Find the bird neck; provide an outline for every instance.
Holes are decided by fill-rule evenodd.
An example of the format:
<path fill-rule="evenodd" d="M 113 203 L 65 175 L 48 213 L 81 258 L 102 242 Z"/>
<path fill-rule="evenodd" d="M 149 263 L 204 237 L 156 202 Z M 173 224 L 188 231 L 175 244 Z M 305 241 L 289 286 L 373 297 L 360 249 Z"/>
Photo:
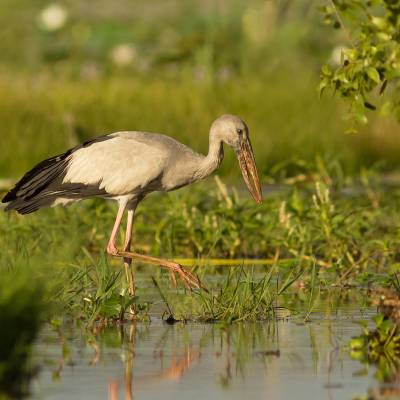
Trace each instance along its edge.
<path fill-rule="evenodd" d="M 222 141 L 211 136 L 210 139 L 208 155 L 204 157 L 200 167 L 197 174 L 199 179 L 204 178 L 208 176 L 218 168 L 222 161 L 224 156 L 223 143 Z"/>

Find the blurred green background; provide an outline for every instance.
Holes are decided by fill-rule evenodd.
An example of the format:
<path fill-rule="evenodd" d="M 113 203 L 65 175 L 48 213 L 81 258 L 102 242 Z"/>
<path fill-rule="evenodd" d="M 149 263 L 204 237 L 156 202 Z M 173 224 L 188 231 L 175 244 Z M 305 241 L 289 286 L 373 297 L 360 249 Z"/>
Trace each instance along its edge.
<path fill-rule="evenodd" d="M 15 178 L 42 159 L 63 151 L 89 137 L 120 130 L 144 130 L 166 133 L 202 152 L 207 152 L 209 125 L 221 113 L 236 113 L 246 120 L 250 128 L 257 161 L 264 177 L 285 177 L 309 171 L 322 161 L 326 165 L 337 165 L 347 174 L 357 173 L 361 168 L 374 166 L 382 171 L 395 169 L 399 166 L 400 134 L 397 123 L 388 117 L 369 114 L 370 123 L 357 134 L 345 135 L 344 104 L 327 95 L 320 99 L 317 90 L 321 64 L 339 62 L 341 47 L 347 44 L 343 34 L 325 26 L 317 8 L 327 1 L 295 0 L 150 0 L 86 1 L 2 0 L 0 11 L 0 144 L 2 151 L 0 159 L 0 178 Z M 230 151 L 220 173 L 227 175 L 240 173 Z"/>

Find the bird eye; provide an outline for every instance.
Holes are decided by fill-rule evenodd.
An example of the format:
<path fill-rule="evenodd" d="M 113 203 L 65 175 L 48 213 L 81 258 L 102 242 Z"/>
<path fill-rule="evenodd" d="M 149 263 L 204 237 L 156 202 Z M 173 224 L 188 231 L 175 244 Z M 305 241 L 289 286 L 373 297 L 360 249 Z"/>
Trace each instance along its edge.
<path fill-rule="evenodd" d="M 243 130 L 239 128 L 238 127 L 237 132 L 240 136 L 243 132 Z"/>

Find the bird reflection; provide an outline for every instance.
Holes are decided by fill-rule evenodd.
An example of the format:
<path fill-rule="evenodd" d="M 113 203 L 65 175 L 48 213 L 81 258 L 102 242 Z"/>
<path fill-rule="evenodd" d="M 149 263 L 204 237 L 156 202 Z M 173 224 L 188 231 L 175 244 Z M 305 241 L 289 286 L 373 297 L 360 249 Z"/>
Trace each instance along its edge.
<path fill-rule="evenodd" d="M 172 352 L 168 366 L 160 371 L 153 374 L 135 378 L 135 383 L 148 382 L 162 382 L 163 380 L 178 381 L 182 378 L 186 371 L 199 359 L 201 354 L 200 350 L 191 345 L 186 345 L 182 353 L 179 346 L 174 346 Z M 133 399 L 134 362 L 135 358 L 136 330 L 136 323 L 132 323 L 129 327 L 129 331 L 124 352 L 124 399 L 129 400 Z M 114 379 L 109 381 L 108 386 L 109 400 L 115 400 L 119 399 L 119 390 L 122 382 Z M 154 355 L 161 360 L 164 366 L 164 352 L 160 351 Z"/>
<path fill-rule="evenodd" d="M 92 352 L 87 361 L 87 365 L 100 369 L 105 362 L 118 363 L 122 360 L 123 374 L 109 376 L 107 384 L 109 400 L 125 399 L 132 400 L 139 386 L 158 386 L 168 382 L 175 384 L 183 380 L 189 371 L 195 371 L 200 365 L 204 349 L 214 348 L 212 362 L 220 383 L 224 387 L 229 386 L 237 374 L 244 376 L 249 361 L 256 359 L 265 369 L 266 361 L 280 356 L 279 350 L 272 349 L 271 345 L 275 348 L 277 344 L 275 331 L 268 328 L 268 324 L 258 325 L 254 324 L 226 326 L 222 328 L 214 325 L 204 325 L 200 333 L 197 326 L 195 335 L 191 335 L 191 327 L 183 324 L 173 325 L 162 325 L 158 328 L 141 323 L 131 323 L 116 327 L 98 326 L 89 332 L 84 332 L 83 342 L 85 347 L 66 352 L 61 367 L 57 368 L 57 372 L 60 378 L 64 365 L 75 366 L 74 358 L 78 356 L 88 357 L 83 348 L 91 348 Z M 141 351 L 149 355 L 144 349 L 149 349 L 148 345 L 153 351 L 153 362 L 145 357 L 143 362 Z M 65 345 L 64 337 L 60 336 L 60 344 Z M 153 334 L 159 332 L 158 337 Z M 138 356 L 141 362 L 137 361 Z"/>

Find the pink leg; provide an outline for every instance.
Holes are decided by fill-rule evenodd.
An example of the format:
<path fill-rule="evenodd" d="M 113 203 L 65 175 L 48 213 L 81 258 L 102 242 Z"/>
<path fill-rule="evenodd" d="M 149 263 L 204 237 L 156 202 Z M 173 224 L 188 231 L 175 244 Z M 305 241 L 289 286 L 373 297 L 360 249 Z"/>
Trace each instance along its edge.
<path fill-rule="evenodd" d="M 186 288 L 200 288 L 206 291 L 208 291 L 202 284 L 199 279 L 192 274 L 176 262 L 159 258 L 145 255 L 139 253 L 131 252 L 120 252 L 116 255 L 126 258 L 130 258 L 139 260 L 142 262 L 146 263 L 159 265 L 165 267 L 174 274 L 177 274 L 182 281 Z"/>
<path fill-rule="evenodd" d="M 134 216 L 134 209 L 129 209 L 127 213 L 127 224 L 126 229 L 125 240 L 123 250 L 126 251 L 130 251 L 131 244 L 132 240 L 132 232 Z M 132 261 L 131 257 L 124 260 L 124 261 L 130 265 Z"/>
<path fill-rule="evenodd" d="M 118 211 L 116 218 L 110 238 L 107 247 L 107 253 L 111 255 L 118 255 L 118 250 L 116 244 L 116 239 L 119 229 L 127 203 L 120 203 Z"/>
<path fill-rule="evenodd" d="M 119 251 L 116 245 L 116 239 L 127 203 L 120 203 L 119 209 L 116 218 L 114 225 L 107 247 L 107 251 L 110 255 L 123 257 L 125 259 L 137 259 L 145 263 L 153 264 L 157 264 L 167 268 L 174 274 L 177 274 L 187 288 L 201 288 L 207 291 L 207 290 L 201 283 L 198 278 L 193 275 L 179 264 L 172 261 L 128 251 Z M 125 245 L 130 245 L 131 239 L 131 232 L 125 240 Z M 133 212 L 130 218 L 128 214 L 128 224 L 131 217 L 133 225 Z M 128 277 L 128 285 L 130 283 Z M 173 283 L 175 280 L 174 276 Z"/>
<path fill-rule="evenodd" d="M 134 215 L 134 209 L 129 209 L 127 215 L 127 224 L 126 229 L 125 240 L 123 250 L 129 252 L 130 250 L 132 238 L 132 231 Z M 124 262 L 125 272 L 129 290 L 129 294 L 133 297 L 135 294 L 135 289 L 133 272 L 131 268 L 132 258 L 124 258 Z M 132 307 L 132 313 L 134 313 L 134 309 Z"/>

